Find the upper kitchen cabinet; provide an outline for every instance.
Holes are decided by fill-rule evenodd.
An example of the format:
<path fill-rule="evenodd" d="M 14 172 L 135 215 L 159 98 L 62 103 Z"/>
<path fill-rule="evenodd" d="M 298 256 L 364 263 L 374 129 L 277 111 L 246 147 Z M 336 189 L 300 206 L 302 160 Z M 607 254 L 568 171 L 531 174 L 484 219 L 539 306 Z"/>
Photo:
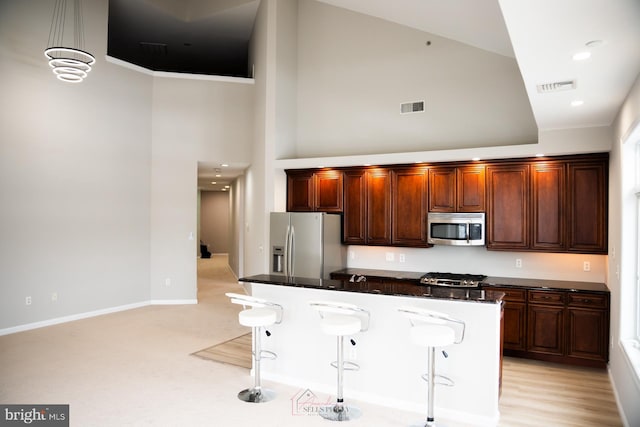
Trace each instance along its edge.
<path fill-rule="evenodd" d="M 366 171 L 366 243 L 370 245 L 389 245 L 392 243 L 391 238 L 391 177 L 389 169 L 374 169 Z"/>
<path fill-rule="evenodd" d="M 567 165 L 567 174 L 568 248 L 570 252 L 607 254 L 608 191 L 608 154 L 595 159 L 570 161 Z"/>
<path fill-rule="evenodd" d="M 335 213 L 340 213 L 343 209 L 343 176 L 342 171 L 326 170 L 317 171 L 309 170 L 298 170 L 294 171 L 287 171 L 287 211 L 294 212 L 306 212 L 313 211 Z"/>
<path fill-rule="evenodd" d="M 366 205 L 367 191 L 366 172 L 362 169 L 349 169 L 344 172 L 344 190 L 345 194 L 344 199 L 343 230 L 343 243 L 350 244 L 362 245 L 366 244 Z"/>
<path fill-rule="evenodd" d="M 426 219 L 427 215 L 427 169 L 419 167 L 397 168 L 391 171 L 392 181 L 392 244 L 400 246 L 411 246 L 424 247 L 428 246 L 427 241 Z"/>
<path fill-rule="evenodd" d="M 488 232 L 487 245 L 488 249 L 607 254 L 607 197 L 608 155 L 567 156 L 550 160 L 533 160 L 527 163 L 506 163 L 487 166 L 488 203 Z"/>
<path fill-rule="evenodd" d="M 487 181 L 487 248 L 503 250 L 525 250 L 529 248 L 529 191 L 530 169 L 529 164 L 523 163 L 519 164 L 504 164 L 488 165 L 486 169 Z"/>
<path fill-rule="evenodd" d="M 566 166 L 564 162 L 542 162 L 533 164 L 531 168 L 531 206 L 532 210 L 531 245 L 532 249 L 542 251 L 562 251 L 566 249 L 565 228 L 565 220 L 566 212 L 564 200 L 565 196 L 564 190 L 566 181 L 565 177 Z"/>
<path fill-rule="evenodd" d="M 429 169 L 429 212 L 485 212 L 485 170 L 484 166 L 460 166 L 456 167 L 434 167 Z"/>

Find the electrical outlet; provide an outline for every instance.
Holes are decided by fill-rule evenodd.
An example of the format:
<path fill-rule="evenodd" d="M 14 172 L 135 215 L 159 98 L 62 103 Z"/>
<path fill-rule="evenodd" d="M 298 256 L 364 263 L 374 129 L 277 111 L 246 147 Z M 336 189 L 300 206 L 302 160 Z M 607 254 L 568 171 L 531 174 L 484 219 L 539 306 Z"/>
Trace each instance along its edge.
<path fill-rule="evenodd" d="M 583 271 L 588 272 L 591 270 L 590 262 L 588 261 L 584 261 L 583 266 Z"/>
<path fill-rule="evenodd" d="M 57 292 L 53 292 L 51 295 L 51 301 L 53 302 L 57 302 L 58 298 L 58 296 Z"/>
<path fill-rule="evenodd" d="M 170 278 L 166 278 L 165 281 L 165 285 L 166 287 L 170 287 L 171 285 L 171 280 Z"/>
<path fill-rule="evenodd" d="M 349 256 L 351 260 L 354 260 L 355 258 L 355 252 L 352 250 L 349 251 Z"/>
<path fill-rule="evenodd" d="M 522 259 L 518 258 L 515 261 L 515 267 L 518 268 L 522 268 Z"/>
<path fill-rule="evenodd" d="M 27 296 L 25 299 L 25 304 L 28 306 L 32 304 L 32 300 L 31 296 Z"/>
<path fill-rule="evenodd" d="M 405 254 L 399 254 L 399 262 L 401 263 L 405 263 L 406 259 L 405 258 Z"/>
<path fill-rule="evenodd" d="M 392 252 L 387 252 L 386 255 L 386 261 L 391 262 L 395 261 L 394 260 L 394 253 Z"/>

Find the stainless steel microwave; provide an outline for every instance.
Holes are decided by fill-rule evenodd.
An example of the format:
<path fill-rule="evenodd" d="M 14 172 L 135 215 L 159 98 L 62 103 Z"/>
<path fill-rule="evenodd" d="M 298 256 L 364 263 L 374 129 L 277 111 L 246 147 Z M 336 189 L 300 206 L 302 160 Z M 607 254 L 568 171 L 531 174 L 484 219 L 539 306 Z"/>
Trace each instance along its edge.
<path fill-rule="evenodd" d="M 468 246 L 485 246 L 485 213 L 444 213 L 430 212 L 427 217 L 428 239 L 428 244 L 441 245 Z"/>

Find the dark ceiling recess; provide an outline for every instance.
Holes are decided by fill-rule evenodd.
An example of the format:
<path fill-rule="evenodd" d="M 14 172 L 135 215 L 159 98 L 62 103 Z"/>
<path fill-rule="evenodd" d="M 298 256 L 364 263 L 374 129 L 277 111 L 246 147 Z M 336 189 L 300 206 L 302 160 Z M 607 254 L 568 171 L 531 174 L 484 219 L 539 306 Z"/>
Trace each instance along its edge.
<path fill-rule="evenodd" d="M 109 0 L 108 41 L 107 55 L 155 71 L 216 75 L 238 77 L 251 77 L 248 62 L 248 49 L 259 1 L 235 0 Z"/>

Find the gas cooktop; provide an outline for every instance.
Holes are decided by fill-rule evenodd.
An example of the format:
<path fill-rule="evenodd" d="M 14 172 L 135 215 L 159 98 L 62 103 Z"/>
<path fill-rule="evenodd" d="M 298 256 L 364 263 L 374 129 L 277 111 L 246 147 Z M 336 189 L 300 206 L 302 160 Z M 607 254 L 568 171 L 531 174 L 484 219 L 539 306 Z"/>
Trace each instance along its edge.
<path fill-rule="evenodd" d="M 423 275 L 420 279 L 420 283 L 424 285 L 455 287 L 461 287 L 474 288 L 479 287 L 481 283 L 485 280 L 487 276 L 483 275 L 448 273 L 430 272 Z"/>

